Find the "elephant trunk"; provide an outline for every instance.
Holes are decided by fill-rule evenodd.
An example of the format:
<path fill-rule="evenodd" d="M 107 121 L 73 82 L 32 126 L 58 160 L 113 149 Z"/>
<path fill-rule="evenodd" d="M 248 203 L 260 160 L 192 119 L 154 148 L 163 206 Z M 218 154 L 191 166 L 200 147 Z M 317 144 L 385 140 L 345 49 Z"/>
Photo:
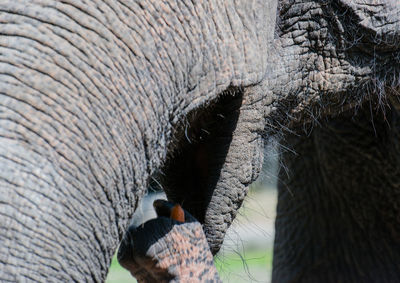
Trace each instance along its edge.
<path fill-rule="evenodd" d="M 211 195 L 210 202 L 205 212 L 204 223 L 204 229 L 208 239 L 212 253 L 215 254 L 219 251 L 223 241 L 225 233 L 233 221 L 244 199 L 247 194 L 249 185 L 255 181 L 260 173 L 263 162 L 264 146 L 263 134 L 265 123 L 263 110 L 265 103 L 265 99 L 259 99 L 259 97 L 266 97 L 264 92 L 261 96 L 256 87 L 245 90 L 243 101 L 238 111 L 237 123 L 232 132 L 231 141 L 225 157 L 224 162 L 220 170 L 220 176 Z"/>

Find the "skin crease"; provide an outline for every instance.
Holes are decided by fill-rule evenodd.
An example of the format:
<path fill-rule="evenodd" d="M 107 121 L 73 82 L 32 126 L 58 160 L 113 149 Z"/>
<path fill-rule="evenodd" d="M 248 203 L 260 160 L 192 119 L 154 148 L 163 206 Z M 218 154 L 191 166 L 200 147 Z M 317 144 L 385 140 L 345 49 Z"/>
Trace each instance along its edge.
<path fill-rule="evenodd" d="M 229 1 L 81 1 L 47 1 L 43 0 L 15 1 L 4 0 L 0 4 L 0 186 L 1 190 L 0 201 L 0 281 L 102 282 L 106 277 L 111 260 L 138 202 L 147 189 L 151 177 L 165 161 L 168 151 L 177 148 L 177 130 L 187 115 L 200 109 L 206 113 L 208 108 L 217 103 L 226 89 L 243 87 L 258 83 L 265 75 L 268 38 L 273 36 L 273 25 L 268 27 L 259 19 L 270 18 L 270 4 L 259 0 L 247 6 L 247 1 L 236 1 L 235 6 Z M 239 183 L 241 188 L 255 179 L 262 160 L 243 155 L 249 177 Z M 251 151 L 262 151 L 259 132 L 246 130 L 247 148 Z M 220 180 L 241 175 L 235 173 L 235 156 L 225 157 L 232 161 L 224 167 L 227 175 L 221 176 Z M 262 127 L 261 115 L 248 117 Z M 256 106 L 251 106 L 255 114 L 260 112 L 261 102 Z M 227 101 L 237 95 L 227 93 Z M 245 124 L 237 126 L 244 130 L 248 128 Z M 242 45 L 248 40 L 246 51 Z M 236 23 L 231 27 L 230 19 Z"/>
<path fill-rule="evenodd" d="M 289 173 L 280 172 L 274 253 L 273 273 L 272 278 L 275 282 L 398 282 L 400 278 L 400 243 L 399 200 L 398 195 L 400 191 L 399 153 L 400 147 L 399 141 L 400 125 L 399 113 L 393 107 L 371 113 L 368 102 L 355 113 L 351 111 L 344 113 L 338 117 L 321 121 L 321 125 L 309 131 L 308 138 L 303 135 L 287 134 L 286 141 L 296 153 L 295 158 L 291 152 L 284 152 L 283 157 Z M 334 216 L 327 221 L 326 216 L 329 212 Z M 310 252 L 304 252 L 304 247 L 308 248 Z M 316 154 L 310 155 L 310 151 Z"/>
<path fill-rule="evenodd" d="M 272 282 L 398 282 L 400 271 L 399 261 L 400 255 L 398 232 L 399 222 L 394 215 L 398 215 L 399 199 L 398 172 L 398 122 L 396 108 L 389 100 L 398 101 L 399 31 L 399 3 L 395 1 L 366 1 L 362 3 L 351 1 L 338 1 L 327 3 L 316 1 L 282 1 L 279 6 L 278 27 L 282 44 L 293 50 L 297 49 L 316 65 L 299 64 L 304 69 L 299 76 L 284 84 L 278 80 L 289 93 L 294 86 L 296 95 L 291 103 L 276 105 L 277 112 L 271 114 L 267 122 L 277 129 L 281 125 L 288 125 L 282 131 L 271 129 L 281 137 L 282 167 L 279 174 L 278 199 Z M 292 119 L 282 118 L 288 108 Z M 295 89 L 299 81 L 303 81 L 304 89 Z M 298 105 L 299 97 L 306 97 Z"/>
<path fill-rule="evenodd" d="M 202 222 L 212 253 L 216 253 L 246 194 L 248 185 L 257 178 L 262 162 L 263 136 L 276 135 L 282 137 L 282 145 L 295 149 L 299 142 L 287 136 L 285 129 L 291 131 L 310 124 L 316 126 L 327 117 L 335 119 L 348 110 L 353 112 L 366 102 L 371 102 L 370 113 L 380 108 L 389 111 L 388 101 L 398 99 L 399 73 L 399 1 L 313 1 L 309 0 L 255 1 L 155 1 L 110 0 L 102 1 L 5 0 L 0 2 L 0 203 L 0 281 L 21 282 L 25 281 L 92 282 L 104 281 L 113 254 L 141 197 L 145 192 L 153 175 L 165 173 L 165 188 L 170 199 L 189 209 Z M 168 168 L 182 168 L 181 160 L 190 162 L 197 151 L 186 144 L 203 136 L 198 134 L 188 140 L 184 138 L 185 128 L 195 128 L 199 134 L 203 120 L 210 126 L 200 148 L 206 149 L 209 178 L 195 187 L 202 189 L 194 193 L 186 183 L 172 186 L 182 174 Z M 279 282 L 302 281 L 314 274 L 323 274 L 317 251 L 304 259 L 283 253 L 274 264 L 274 281 Z M 375 210 L 366 210 L 374 217 L 382 210 L 382 224 L 389 232 L 382 242 L 397 260 L 395 209 L 399 205 L 391 198 L 397 183 L 393 181 L 381 195 Z M 354 254 L 348 254 L 351 241 L 344 241 L 337 258 L 344 258 L 358 269 L 344 271 L 339 263 L 331 268 L 356 279 L 370 264 L 357 266 L 366 249 L 357 245 Z M 350 211 L 359 230 L 346 236 L 363 235 L 370 243 L 380 235 L 379 231 L 363 228 L 364 207 Z M 298 228 L 287 224 L 303 214 L 287 218 L 291 213 L 282 213 L 276 229 L 292 235 Z M 370 278 L 383 274 L 382 281 L 390 281 L 397 267 L 379 265 Z M 304 239 L 329 233 L 332 227 L 320 225 L 318 230 L 308 229 Z M 286 156 L 283 160 L 296 176 L 302 161 Z M 292 208 L 297 211 L 298 206 L 313 207 L 315 203 L 302 195 Z M 300 156 L 319 156 L 328 150 L 311 147 Z M 290 192 L 299 191 L 300 176 L 288 181 Z M 367 158 L 364 163 L 354 165 L 354 171 L 372 168 L 373 161 Z M 306 245 L 294 244 L 295 248 L 313 251 L 318 239 Z M 282 236 L 277 241 L 275 250 L 287 246 L 290 238 Z M 321 210 L 321 222 L 326 223 L 333 217 L 328 210 Z M 324 188 L 314 184 L 317 175 L 306 175 L 311 188 Z M 378 248 L 372 248 L 375 261 L 384 262 Z M 350 175 L 348 180 L 357 191 L 364 191 Z M 344 189 L 339 179 L 330 178 L 331 184 Z M 302 269 L 297 263 L 310 263 L 314 270 Z M 282 212 L 293 206 L 281 202 Z M 352 231 L 350 223 L 338 230 Z M 368 201 L 371 189 L 368 185 L 365 196 Z M 386 120 L 378 115 L 373 120 Z M 309 172 L 315 172 L 315 162 Z M 304 217 L 306 223 L 314 218 Z M 396 174 L 388 178 L 396 181 Z"/>

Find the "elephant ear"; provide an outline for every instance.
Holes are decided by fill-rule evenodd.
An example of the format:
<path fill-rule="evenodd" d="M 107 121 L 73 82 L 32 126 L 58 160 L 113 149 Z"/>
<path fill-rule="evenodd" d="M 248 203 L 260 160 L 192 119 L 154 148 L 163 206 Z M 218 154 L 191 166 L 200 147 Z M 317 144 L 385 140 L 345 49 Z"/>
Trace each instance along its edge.
<path fill-rule="evenodd" d="M 132 225 L 129 227 L 121 243 L 118 253 L 118 260 L 122 266 L 130 271 L 132 275 L 140 282 L 178 282 L 201 281 L 220 282 L 217 272 L 213 262 L 213 257 L 209 248 L 207 240 L 200 223 L 192 216 L 178 205 L 165 201 L 157 200 L 154 204 L 158 217 L 136 227 Z M 182 218 L 186 218 L 186 222 L 182 222 Z"/>

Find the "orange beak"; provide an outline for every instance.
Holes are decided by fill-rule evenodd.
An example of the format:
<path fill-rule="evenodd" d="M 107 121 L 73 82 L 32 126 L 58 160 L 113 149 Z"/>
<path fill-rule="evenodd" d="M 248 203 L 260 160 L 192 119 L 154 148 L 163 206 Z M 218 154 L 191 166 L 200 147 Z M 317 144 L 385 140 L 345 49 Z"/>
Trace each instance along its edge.
<path fill-rule="evenodd" d="M 179 204 L 177 204 L 171 209 L 171 213 L 170 218 L 180 222 L 185 222 L 185 218 L 183 209 L 182 208 Z"/>

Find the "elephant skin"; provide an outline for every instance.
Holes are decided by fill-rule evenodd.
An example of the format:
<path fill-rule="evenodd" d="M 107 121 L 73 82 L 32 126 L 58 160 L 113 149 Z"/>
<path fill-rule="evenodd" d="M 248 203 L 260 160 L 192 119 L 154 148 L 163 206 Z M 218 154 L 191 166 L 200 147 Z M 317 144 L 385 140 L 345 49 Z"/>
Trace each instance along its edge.
<path fill-rule="evenodd" d="M 274 252 L 273 273 L 272 277 L 274 282 L 400 282 L 400 210 L 399 187 L 400 173 L 399 167 L 400 147 L 400 114 L 392 109 L 385 109 L 385 113 L 371 113 L 367 103 L 356 114 L 352 111 L 343 114 L 338 117 L 321 121 L 319 126 L 310 131 L 308 136 L 289 134 L 285 137 L 285 146 L 289 146 L 296 154 L 285 152 L 282 157 L 287 171 L 280 171 Z"/>
<path fill-rule="evenodd" d="M 277 216 L 276 220 L 272 282 L 400 282 L 399 204 L 399 143 L 398 134 L 400 127 L 398 120 L 400 49 L 400 3 L 396 1 L 344 1 L 280 1 L 278 11 L 277 29 L 279 37 L 274 44 L 278 53 L 286 60 L 297 58 L 297 64 L 276 64 L 287 68 L 276 77 L 277 84 L 271 88 L 279 99 L 275 101 L 266 123 L 270 126 L 269 135 L 278 135 L 280 142 L 282 167 L 279 174 Z"/>
<path fill-rule="evenodd" d="M 273 136 L 279 139 L 283 149 L 276 230 L 273 282 L 377 282 L 399 282 L 398 192 L 396 122 L 398 107 L 400 52 L 400 3 L 394 0 L 336 1 L 308 0 L 254 1 L 242 0 L 178 1 L 86 0 L 3 0 L 0 4 L 0 263 L 0 281 L 79 281 L 104 281 L 113 254 L 139 201 L 149 186 L 158 182 L 170 200 L 179 203 L 202 223 L 212 254 L 216 253 L 246 194 L 248 185 L 257 178 L 263 158 L 263 138 Z M 348 221 L 330 221 L 339 214 Z M 379 227 L 373 229 L 370 223 L 379 223 Z M 364 140 L 376 150 L 369 150 Z"/>
<path fill-rule="evenodd" d="M 247 186 L 257 177 L 262 162 L 263 96 L 249 93 L 246 88 L 263 80 L 267 71 L 268 42 L 273 38 L 276 4 L 263 1 L 142 1 L 124 0 L 96 1 L 74 0 L 61 1 L 47 0 L 3 0 L 0 6 L 0 282 L 46 281 L 69 282 L 101 282 L 105 280 L 112 257 L 140 200 L 153 180 L 165 175 L 169 164 L 176 164 L 175 158 L 189 147 L 187 161 L 203 149 L 214 154 L 202 167 L 208 178 L 198 188 L 204 190 L 204 197 L 196 202 L 202 207 L 195 211 L 209 232 L 208 240 L 214 251 L 218 250 L 224 234 L 245 195 Z M 222 102 L 233 106 L 227 118 L 217 111 L 223 108 Z M 206 216 L 208 207 L 214 207 L 218 223 Z M 211 120 L 217 116 L 228 130 L 223 131 Z M 222 201 L 231 207 L 219 211 L 213 203 Z M 202 124 L 211 124 L 209 131 L 200 131 Z M 218 145 L 219 152 L 206 144 L 210 141 Z M 171 198 L 179 194 L 167 189 Z M 221 230 L 211 228 L 223 222 Z M 175 189 L 191 188 L 190 184 Z"/>

